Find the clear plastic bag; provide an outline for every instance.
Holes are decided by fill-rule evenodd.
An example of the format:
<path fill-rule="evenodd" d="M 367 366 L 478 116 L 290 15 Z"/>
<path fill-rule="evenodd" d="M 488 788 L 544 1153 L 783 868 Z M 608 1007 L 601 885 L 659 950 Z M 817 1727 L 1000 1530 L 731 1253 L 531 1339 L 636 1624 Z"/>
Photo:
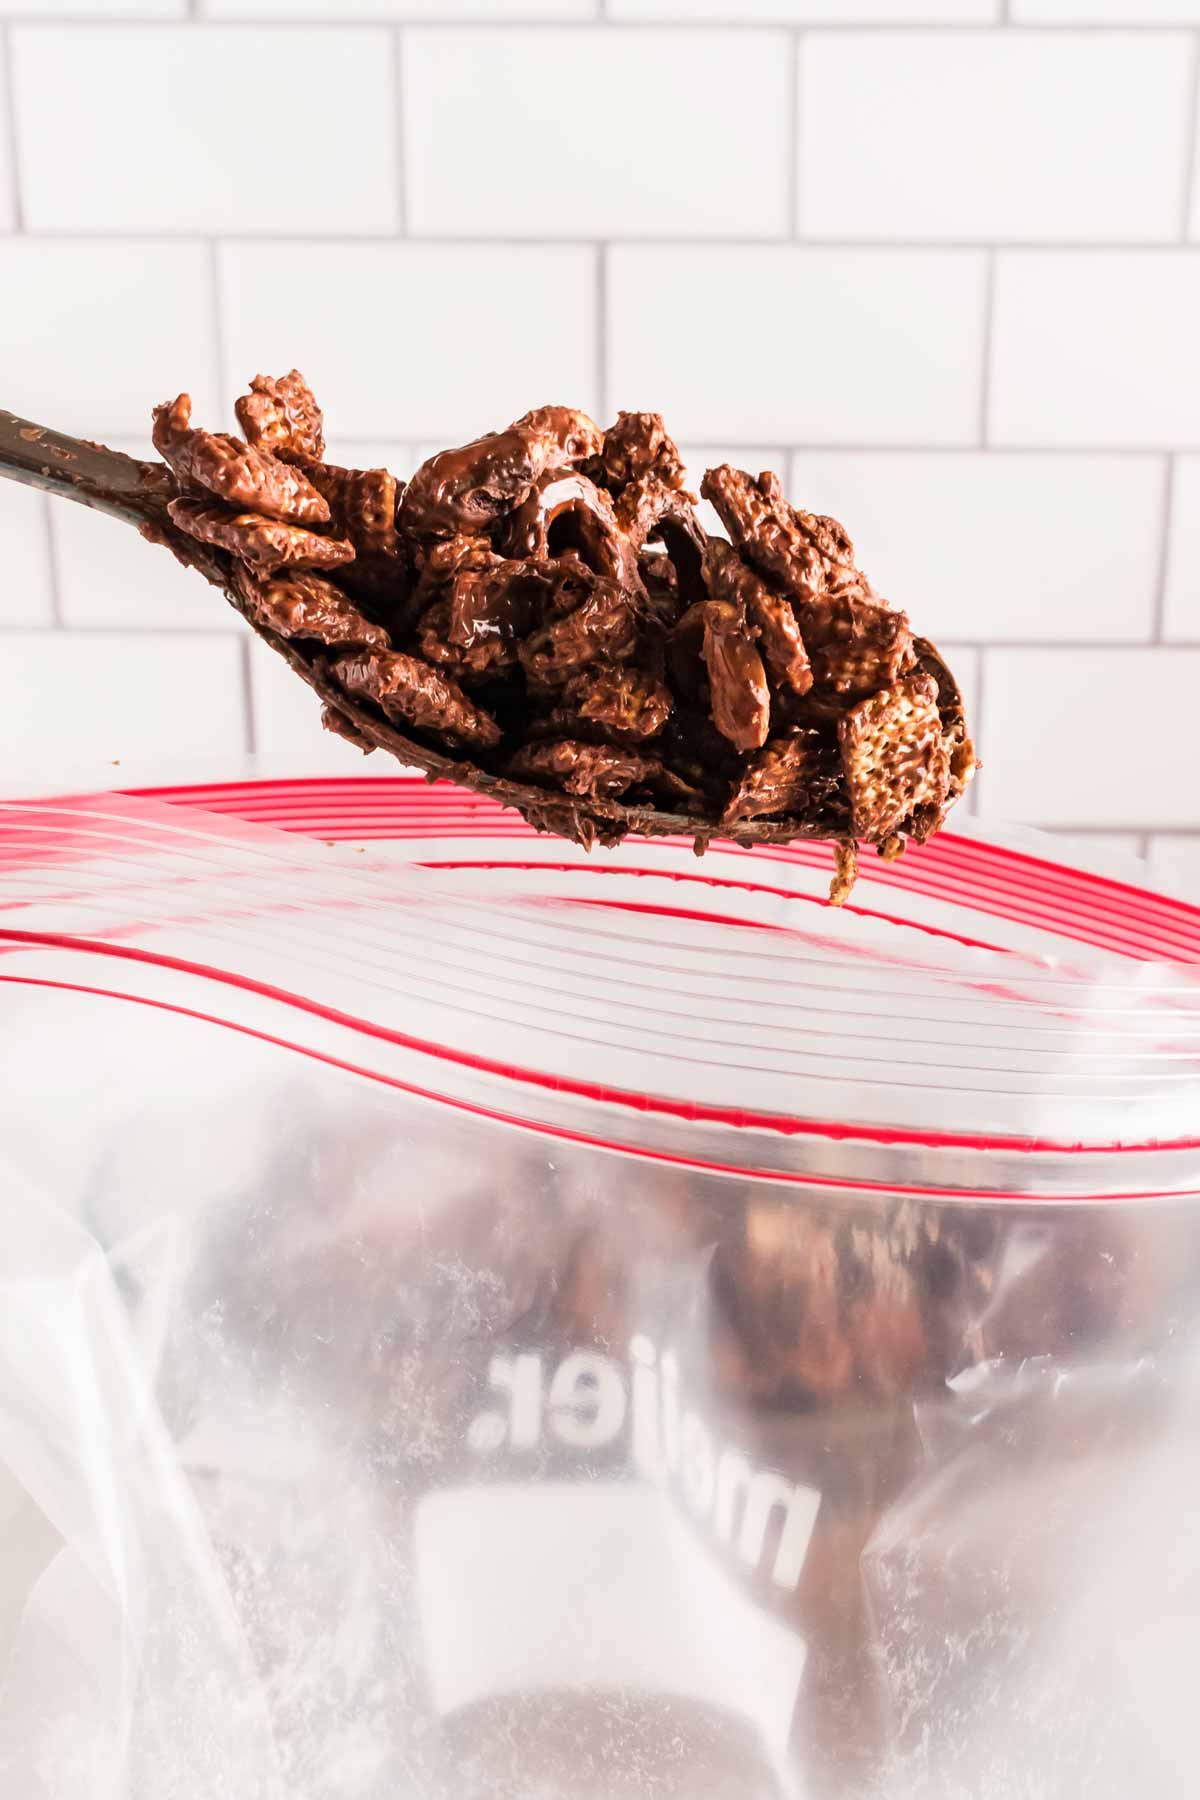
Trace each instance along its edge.
<path fill-rule="evenodd" d="M 452 834 L 411 789 L 404 802 L 423 868 L 153 801 L 107 797 L 5 808 L 0 984 L 0 1657 L 0 1792 L 30 1800 L 598 1800 L 641 1795 L 682 1800 L 973 1800 L 1193 1794 L 1189 1662 L 1200 1600 L 1197 1172 L 1200 913 L 1066 869 L 1044 882 L 1046 918 L 1020 917 L 1021 853 L 964 838 L 954 900 L 867 883 L 850 914 L 817 909 L 821 870 L 714 856 L 697 890 L 691 853 L 655 847 L 586 862 L 559 845 Z M 1109 942 L 1140 915 L 1145 944 Z"/>

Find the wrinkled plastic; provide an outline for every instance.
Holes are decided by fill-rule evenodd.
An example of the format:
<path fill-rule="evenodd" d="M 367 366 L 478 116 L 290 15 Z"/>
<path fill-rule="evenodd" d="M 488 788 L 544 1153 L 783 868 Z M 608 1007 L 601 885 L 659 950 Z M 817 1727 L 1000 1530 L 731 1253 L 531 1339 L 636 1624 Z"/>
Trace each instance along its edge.
<path fill-rule="evenodd" d="M 1136 962 L 1082 944 L 985 948 L 902 921 L 830 913 L 754 895 L 666 909 L 664 864 L 600 896 L 601 876 L 487 869 L 414 868 L 144 801 L 103 800 L 8 809 L 0 951 L 0 1643 L 0 1793 L 36 1800 L 595 1800 L 641 1795 L 682 1800 L 1021 1800 L 1196 1793 L 1190 1678 L 1200 1601 L 1196 1051 L 1200 993 L 1188 962 Z"/>

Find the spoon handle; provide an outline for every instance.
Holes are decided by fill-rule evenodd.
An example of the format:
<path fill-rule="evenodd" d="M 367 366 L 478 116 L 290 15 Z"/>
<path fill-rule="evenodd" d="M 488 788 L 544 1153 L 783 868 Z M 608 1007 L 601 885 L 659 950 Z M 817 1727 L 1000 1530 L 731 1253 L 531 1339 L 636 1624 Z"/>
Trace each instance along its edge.
<path fill-rule="evenodd" d="M 115 515 L 137 526 L 163 512 L 164 501 L 154 499 L 157 482 L 154 468 L 120 452 L 53 431 L 0 408 L 0 475 Z"/>

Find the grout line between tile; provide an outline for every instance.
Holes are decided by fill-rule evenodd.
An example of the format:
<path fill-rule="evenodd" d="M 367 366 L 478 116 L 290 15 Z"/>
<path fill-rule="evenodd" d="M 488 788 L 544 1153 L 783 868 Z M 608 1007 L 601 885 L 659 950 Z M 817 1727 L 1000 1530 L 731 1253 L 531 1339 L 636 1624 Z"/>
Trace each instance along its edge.
<path fill-rule="evenodd" d="M 787 102 L 788 111 L 787 162 L 785 173 L 785 191 L 787 207 L 787 231 L 793 239 L 801 239 L 803 231 L 800 160 L 801 156 L 801 82 L 805 35 L 801 30 L 792 34 Z"/>
<path fill-rule="evenodd" d="M 722 17 L 685 18 L 611 18 L 605 0 L 593 0 L 597 10 L 575 19 L 555 19 L 535 14 L 506 16 L 502 21 L 490 17 L 446 18 L 433 9 L 403 17 L 403 25 L 460 33 L 512 28 L 556 32 L 593 29 L 600 18 L 614 29 L 634 33 L 656 31 L 675 35 L 736 31 L 751 34 L 779 33 L 778 20 L 744 18 L 734 10 Z M 94 15 L 60 16 L 52 20 L 34 11 L 6 14 L 7 24 L 50 29 L 63 25 L 82 25 L 94 30 L 116 25 L 161 32 L 190 23 L 212 30 L 256 30 L 377 31 L 390 22 L 376 14 L 354 14 L 352 3 L 345 17 L 235 17 L 196 12 L 182 18 L 151 18 L 125 14 L 98 20 Z M 1001 33 L 1009 22 L 1006 0 L 1004 15 L 993 20 L 888 20 L 815 23 L 805 29 L 831 36 L 930 34 L 962 37 Z M 1092 21 L 1024 20 L 1016 28 L 1031 35 L 1069 32 L 1085 36 L 1118 32 L 1149 36 L 1180 32 L 1180 21 Z"/>
<path fill-rule="evenodd" d="M 253 754 L 257 748 L 257 735 L 254 708 L 251 664 L 252 634 L 248 631 L 242 634 L 239 642 L 243 706 L 243 725 L 247 752 Z"/>
<path fill-rule="evenodd" d="M 1176 456 L 1169 452 L 1165 458 L 1163 491 L 1160 522 L 1160 538 L 1154 600 L 1154 609 L 1152 629 L 1154 644 L 1164 643 L 1168 583 L 1170 562 L 1170 544 L 1173 516 L 1176 469 Z"/>
<path fill-rule="evenodd" d="M 1077 821 L 1037 822 L 1034 828 L 1042 831 L 1067 835 L 1077 834 L 1098 835 L 1104 834 L 1138 836 L 1145 834 L 1147 839 L 1172 838 L 1194 838 L 1200 835 L 1200 826 L 1192 824 L 1174 825 L 1155 824 L 1147 828 L 1144 823 L 1093 822 L 1085 823 Z M 1031 823 L 1027 820 L 1018 822 Z"/>
<path fill-rule="evenodd" d="M 1187 126 L 1181 202 L 1180 243 L 1188 243 L 1195 196 L 1195 167 L 1197 155 L 1197 132 L 1200 121 L 1200 33 L 1194 33 L 1192 38 L 1189 95 L 1186 117 Z"/>
<path fill-rule="evenodd" d="M 1142 835 L 1141 831 L 1119 832 L 1117 828 L 1113 828 L 1106 825 L 1072 825 L 1058 828 L 1064 835 L 1073 836 L 1100 837 L 1114 835 L 1131 836 L 1137 839 Z"/>
<path fill-rule="evenodd" d="M 1011 27 L 1029 35 L 1069 33 L 1080 36 L 1130 34 L 1147 37 L 1175 33 L 1184 28 L 1179 21 L 1110 21 L 1012 20 L 1009 0 L 1002 0 L 1002 15 L 992 20 L 814 22 L 805 30 L 824 36 L 864 36 L 930 34 L 953 37 L 998 35 Z M 434 10 L 403 17 L 403 25 L 459 33 L 501 28 L 561 32 L 593 29 L 600 20 L 613 30 L 681 35 L 719 31 L 761 35 L 780 31 L 779 21 L 746 19 L 733 12 L 723 17 L 696 19 L 662 18 L 612 18 L 607 10 L 607 0 L 594 0 L 598 10 L 577 19 L 551 19 L 536 15 L 513 15 L 500 21 L 486 17 L 446 19 Z M 335 17 L 220 17 L 198 10 L 202 0 L 188 0 L 192 10 L 181 18 L 149 18 L 128 14 L 99 19 L 92 15 L 60 16 L 52 20 L 34 11 L 5 14 L 6 24 L 50 30 L 68 24 L 101 31 L 116 26 L 162 32 L 189 24 L 206 30 L 311 31 L 378 31 L 390 22 L 372 13 Z"/>
<path fill-rule="evenodd" d="M 60 565 L 53 521 L 53 507 L 59 502 L 48 494 L 42 494 L 42 502 L 45 538 L 50 579 L 51 613 L 53 629 L 66 629 L 62 603 Z"/>
<path fill-rule="evenodd" d="M 62 15 L 50 20 L 34 11 L 5 14 L 6 22 L 26 27 L 84 26 L 95 30 L 117 25 L 160 32 L 192 21 L 209 29 L 353 31 L 376 30 L 393 23 L 467 34 L 484 30 L 534 29 L 558 33 L 587 30 L 601 20 L 616 29 L 637 32 L 658 30 L 676 34 L 736 30 L 760 35 L 780 29 L 777 22 L 729 16 L 723 19 L 611 18 L 605 0 L 592 0 L 593 11 L 579 18 L 557 19 L 535 14 L 496 17 L 446 18 L 434 10 L 416 12 L 391 21 L 376 14 L 355 13 L 352 2 L 341 17 L 267 16 L 216 16 L 199 10 L 202 0 L 187 0 L 189 10 L 180 18 L 149 18 L 134 14 L 115 14 L 103 19 L 92 14 Z M 832 26 L 835 31 L 880 30 L 880 26 Z M 971 24 L 965 28 L 978 31 L 980 24 Z"/>
<path fill-rule="evenodd" d="M 996 458 L 1049 457 L 1080 458 L 1092 457 L 1145 459 L 1163 455 L 1163 448 L 1140 445 L 1056 444 L 1009 444 L 992 442 L 985 446 L 969 441 L 948 441 L 941 443 L 897 443 L 885 441 L 851 443 L 835 440 L 813 440 L 795 447 L 803 452 L 921 456 L 950 455 Z M 708 441 L 725 443 L 731 448 L 738 447 L 721 433 L 707 433 Z M 1182 445 L 1174 447 L 1181 451 L 1200 448 L 1199 438 L 1195 444 Z M 696 441 L 697 433 L 690 433 L 689 441 Z"/>
<path fill-rule="evenodd" d="M 10 161 L 10 184 L 13 215 L 13 230 L 22 234 L 26 227 L 23 198 L 23 185 L 21 180 L 17 118 L 17 104 L 12 31 L 0 24 L 0 65 L 3 71 L 3 90 L 0 99 L 7 111 L 6 139 Z"/>
<path fill-rule="evenodd" d="M 165 643 L 189 639 L 230 639 L 241 630 L 237 617 L 231 614 L 227 624 L 213 625 L 162 626 L 128 622 L 107 624 L 99 623 L 64 623 L 61 627 L 73 637 L 150 637 Z M 59 629 L 58 624 L 47 627 L 5 622 L 0 624 L 0 637 L 15 635 L 36 635 L 41 632 L 50 633 Z M 53 506 L 56 502 L 47 496 L 48 505 Z"/>
<path fill-rule="evenodd" d="M 393 107 L 393 128 L 394 134 L 393 155 L 396 186 L 396 230 L 399 237 L 406 237 L 408 232 L 407 156 L 405 146 L 404 59 L 403 30 L 398 26 L 393 29 L 391 61 L 394 94 Z"/>
<path fill-rule="evenodd" d="M 990 252 L 1067 257 L 1092 255 L 1200 257 L 1200 244 L 1181 245 L 1177 239 L 1095 238 L 1073 240 L 1060 238 L 999 239 L 879 237 L 806 237 L 798 244 L 769 231 L 752 235 L 674 233 L 668 230 L 635 234 L 609 233 L 606 241 L 613 246 L 656 253 L 686 251 L 768 251 L 792 255 L 798 250 L 886 256 L 921 254 L 982 259 Z M 590 247 L 596 239 L 568 233 L 549 235 L 409 231 L 407 241 L 432 248 L 505 249 L 567 251 Z M 222 241 L 259 245 L 387 247 L 393 240 L 386 231 L 278 230 L 263 227 L 254 229 L 222 228 Z M 204 237 L 204 229 L 152 226 L 110 228 L 48 227 L 29 232 L 32 239 L 46 241 L 157 243 L 193 242 Z"/>
<path fill-rule="evenodd" d="M 979 443 L 981 448 L 986 448 L 989 440 L 995 303 L 998 257 L 996 250 L 991 250 L 988 255 L 985 275 L 981 357 L 982 361 L 981 383 L 979 401 Z"/>
<path fill-rule="evenodd" d="M 1164 647 L 1148 636 L 1109 638 L 1009 638 L 992 635 L 975 637 L 956 632 L 951 635 L 944 632 L 938 634 L 943 641 L 963 647 L 993 652 L 1048 653 L 1107 652 L 1118 653 L 1127 658 L 1130 653 L 1150 653 Z M 1172 641 L 1171 649 L 1200 651 L 1200 640 Z"/>
<path fill-rule="evenodd" d="M 606 245 L 602 242 L 596 245 L 594 303 L 596 405 L 599 418 L 603 423 L 609 420 L 608 274 Z"/>

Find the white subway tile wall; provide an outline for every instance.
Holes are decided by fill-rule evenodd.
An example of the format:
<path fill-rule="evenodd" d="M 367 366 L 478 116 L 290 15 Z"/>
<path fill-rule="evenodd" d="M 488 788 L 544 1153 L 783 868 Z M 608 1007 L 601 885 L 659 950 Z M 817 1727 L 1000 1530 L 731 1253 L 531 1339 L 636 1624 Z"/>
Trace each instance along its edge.
<path fill-rule="evenodd" d="M 1194 824 L 1196 809 L 1196 696 L 1200 689 L 1200 648 L 1072 648 L 992 649 L 986 655 L 985 706 L 980 747 L 986 770 L 987 807 L 992 813 L 1047 826 L 1182 828 Z"/>
<path fill-rule="evenodd" d="M 1072 848 L 1085 852 L 1096 852 L 1103 856 L 1111 856 L 1114 852 L 1142 859 L 1145 850 L 1144 833 L 1111 833 L 1071 830 L 1067 835 Z"/>
<path fill-rule="evenodd" d="M 1160 836 L 1151 841 L 1148 858 L 1152 874 L 1163 881 L 1171 890 L 1200 905 L 1200 835 L 1181 834 L 1177 836 Z"/>
<path fill-rule="evenodd" d="M 1200 0 L 1009 0 L 1010 15 L 1014 23 L 1143 25 L 1200 23 Z"/>
<path fill-rule="evenodd" d="M 619 19 L 704 20 L 844 24 L 915 23 L 987 23 L 999 19 L 1003 0 L 608 0 L 608 16 Z"/>
<path fill-rule="evenodd" d="M 571 21 L 593 19 L 597 14 L 597 0 L 198 0 L 198 12 L 209 17 L 267 20 L 326 19 L 343 23 L 352 19 L 395 19 L 489 21 L 503 20 Z"/>
<path fill-rule="evenodd" d="M 60 619 L 65 627 L 139 627 L 159 631 L 236 629 L 238 616 L 203 581 L 124 524 L 84 507 L 52 503 L 49 508 Z"/>
<path fill-rule="evenodd" d="M 845 517 L 870 576 L 950 650 L 975 714 L 987 767 L 972 805 L 1140 854 L 1200 894 L 1200 809 L 1192 698 L 1200 681 L 1200 188 L 1196 173 L 1200 0 L 0 0 L 0 404 L 48 424 L 144 450 L 150 406 L 186 386 L 203 420 L 223 424 L 246 376 L 299 364 L 319 389 L 337 459 L 409 473 L 428 448 L 493 427 L 533 404 L 561 398 L 609 417 L 619 407 L 662 409 L 684 444 L 693 482 L 717 460 L 778 469 L 798 501 Z M 0 482 L 0 644 L 11 703 L 0 718 L 0 752 L 16 777 L 118 757 L 257 747 L 337 772 L 386 772 L 318 729 L 316 703 L 208 588 L 119 525 Z M 44 703 L 66 735 L 53 750 L 37 741 Z"/>
<path fill-rule="evenodd" d="M 0 0 L 0 19 L 11 16 L 24 19 L 51 20 L 64 19 L 78 21 L 102 19 L 109 20 L 178 20 L 186 17 L 189 11 L 189 0 Z"/>
<path fill-rule="evenodd" d="M 660 409 L 684 437 L 779 443 L 965 444 L 975 441 L 979 429 L 987 266 L 983 252 L 951 250 L 618 246 L 609 252 L 608 297 L 609 400 L 620 406 Z"/>
<path fill-rule="evenodd" d="M 333 47 L 325 30 L 283 27 L 272 31 L 156 26 L 16 26 L 11 33 L 17 140 L 26 223 L 32 231 L 329 231 L 378 234 L 393 231 L 398 214 L 391 42 L 384 31 L 346 31 Z M 281 134 L 280 109 L 319 95 L 319 125 Z"/>
<path fill-rule="evenodd" d="M 784 236 L 789 229 L 788 104 L 790 42 L 783 34 L 655 31 L 638 33 L 598 26 L 586 31 L 551 32 L 529 29 L 413 30 L 405 46 L 403 96 L 410 228 L 428 236 Z M 488 179 L 480 162 L 481 145 L 494 146 L 497 179 Z M 636 122 L 636 129 L 621 129 L 621 116 Z"/>
<path fill-rule="evenodd" d="M 1165 640 L 1200 643 L 1200 456 L 1178 456 L 1175 461 L 1171 507 L 1165 603 L 1163 622 Z"/>
<path fill-rule="evenodd" d="M 192 392 L 200 417 L 217 407 L 216 326 L 209 252 L 201 242 L 136 239 L 74 239 L 0 235 L 0 387 L 5 408 L 74 434 L 103 439 L 146 430 L 152 405 L 185 386 Z"/>
<path fill-rule="evenodd" d="M 912 613 L 931 636 L 991 641 L 1148 641 L 1153 637 L 1159 582 L 1159 548 L 1166 481 L 1166 459 L 1152 456 L 1066 457 L 1045 454 L 799 451 L 792 462 L 792 498 L 806 508 L 847 520 L 861 564 L 880 591 Z"/>
<path fill-rule="evenodd" d="M 231 636 L 76 631 L 72 632 L 14 632 L 3 637 L 5 704 L 0 710 L 0 763 L 18 779 L 35 774 L 30 754 L 52 716 L 56 740 L 56 771 L 143 760 L 165 751 L 182 757 L 245 749 L 245 715 L 241 645 Z"/>
<path fill-rule="evenodd" d="M 992 437 L 999 444 L 1087 448 L 1200 448 L 1200 359 L 1195 356 L 1195 323 L 1200 314 L 1200 251 L 1105 251 L 1001 251 L 997 260 L 989 397 Z"/>
<path fill-rule="evenodd" d="M 947 33 L 816 33 L 801 49 L 800 217 L 807 233 L 824 238 L 961 241 L 1169 241 L 1179 236 L 1189 136 L 1192 45 L 1187 34 Z"/>
<path fill-rule="evenodd" d="M 590 409 L 598 407 L 597 252 L 589 248 L 492 245 L 327 244 L 316 238 L 286 243 L 226 244 L 221 251 L 226 407 L 250 374 L 261 368 L 300 366 L 318 392 L 332 427 L 354 437 L 452 439 L 454 434 L 475 435 L 553 397 Z"/>
<path fill-rule="evenodd" d="M 10 483 L 0 482 L 0 609 L 0 626 L 52 625 L 55 617 L 55 597 L 49 547 L 48 502 L 42 494 Z"/>

